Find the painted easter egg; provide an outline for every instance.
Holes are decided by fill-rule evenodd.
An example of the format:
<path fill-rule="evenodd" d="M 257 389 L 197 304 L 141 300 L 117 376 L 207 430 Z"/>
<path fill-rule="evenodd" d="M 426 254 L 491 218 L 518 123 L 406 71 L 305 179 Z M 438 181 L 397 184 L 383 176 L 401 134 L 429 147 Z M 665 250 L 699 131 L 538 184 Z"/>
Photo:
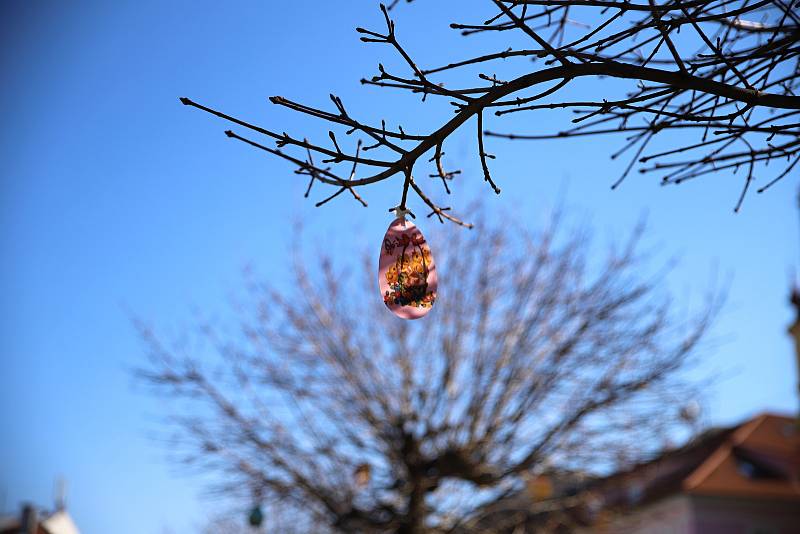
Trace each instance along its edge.
<path fill-rule="evenodd" d="M 438 281 L 434 261 L 428 243 L 418 228 L 412 222 L 398 217 L 390 225 L 384 237 L 379 260 L 379 286 L 385 304 L 394 314 L 403 319 L 417 319 L 427 314 L 436 300 Z"/>

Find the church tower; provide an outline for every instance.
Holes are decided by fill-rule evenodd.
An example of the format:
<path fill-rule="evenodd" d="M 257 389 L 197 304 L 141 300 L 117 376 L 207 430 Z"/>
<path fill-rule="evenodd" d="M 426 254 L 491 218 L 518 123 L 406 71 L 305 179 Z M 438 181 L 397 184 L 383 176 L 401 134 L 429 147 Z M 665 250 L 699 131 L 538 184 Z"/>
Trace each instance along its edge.
<path fill-rule="evenodd" d="M 790 297 L 790 301 L 794 308 L 796 313 L 795 320 L 788 330 L 793 339 L 795 346 L 795 352 L 797 379 L 797 386 L 798 400 L 800 403 L 800 288 L 795 281 L 795 285 L 792 290 Z M 798 209 L 800 213 L 800 191 L 798 191 Z M 798 424 L 800 425 L 800 410 L 798 410 L 797 417 Z"/>
<path fill-rule="evenodd" d="M 791 294 L 790 300 L 796 311 L 796 317 L 794 323 L 790 326 L 788 330 L 794 341 L 795 347 L 796 367 L 798 375 L 797 385 L 798 391 L 798 399 L 800 399 L 800 290 L 796 285 Z M 800 422 L 800 409 L 798 412 L 798 419 Z"/>

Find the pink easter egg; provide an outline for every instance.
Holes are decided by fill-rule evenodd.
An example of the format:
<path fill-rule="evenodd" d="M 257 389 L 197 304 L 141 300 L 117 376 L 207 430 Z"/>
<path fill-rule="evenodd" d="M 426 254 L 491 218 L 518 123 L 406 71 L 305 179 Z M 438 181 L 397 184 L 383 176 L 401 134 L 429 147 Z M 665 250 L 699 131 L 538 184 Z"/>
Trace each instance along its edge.
<path fill-rule="evenodd" d="M 379 286 L 385 305 L 397 316 L 404 319 L 417 319 L 427 314 L 435 302 L 437 295 L 438 280 L 434 260 L 427 242 L 418 228 L 410 221 L 398 218 L 391 223 L 384 237 L 379 260 Z"/>

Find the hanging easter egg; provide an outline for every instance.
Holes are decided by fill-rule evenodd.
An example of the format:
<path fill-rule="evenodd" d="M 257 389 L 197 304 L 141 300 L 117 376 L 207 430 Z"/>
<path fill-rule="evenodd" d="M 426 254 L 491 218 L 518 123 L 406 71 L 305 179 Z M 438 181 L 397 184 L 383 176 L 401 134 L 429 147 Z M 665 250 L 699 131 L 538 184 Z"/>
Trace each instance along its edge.
<path fill-rule="evenodd" d="M 411 222 L 402 218 L 397 218 L 390 225 L 384 237 L 379 260 L 379 286 L 385 305 L 397 316 L 404 319 L 417 319 L 427 314 L 436 300 L 438 282 L 434 261 L 428 244 L 419 229 Z"/>
<path fill-rule="evenodd" d="M 253 507 L 248 516 L 248 523 L 251 525 L 249 526 L 258 527 L 263 523 L 264 516 L 260 506 L 257 505 Z"/>

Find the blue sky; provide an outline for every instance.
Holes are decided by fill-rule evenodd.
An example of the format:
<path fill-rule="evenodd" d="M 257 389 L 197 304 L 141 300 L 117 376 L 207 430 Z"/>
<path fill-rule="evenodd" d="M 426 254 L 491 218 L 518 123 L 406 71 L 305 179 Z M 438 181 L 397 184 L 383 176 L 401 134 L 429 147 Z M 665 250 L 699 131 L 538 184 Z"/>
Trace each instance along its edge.
<path fill-rule="evenodd" d="M 376 2 L 295 2 L 4 2 L 0 4 L 0 117 L 0 292 L 0 489 L 0 511 L 16 510 L 22 499 L 49 505 L 55 478 L 62 475 L 69 483 L 69 506 L 83 532 L 137 534 L 195 531 L 215 504 L 202 496 L 201 480 L 183 475 L 166 461 L 164 448 L 152 439 L 160 407 L 131 378 L 130 368 L 142 362 L 143 352 L 129 318 L 132 313 L 165 330 L 191 324 L 196 309 L 224 319 L 230 297 L 240 288 L 242 267 L 249 265 L 280 285 L 287 283 L 289 266 L 277 252 L 292 249 L 291 221 L 304 220 L 308 242 L 335 238 L 344 256 L 372 243 L 376 250 L 389 219 L 386 209 L 397 203 L 401 176 L 363 191 L 370 208 L 361 208 L 343 195 L 319 210 L 303 194 L 306 178 L 294 176 L 287 165 L 225 138 L 223 122 L 179 104 L 178 96 L 186 96 L 274 128 L 325 140 L 324 127 L 270 105 L 265 98 L 276 94 L 327 107 L 329 91 L 341 96 L 350 111 L 373 119 L 384 117 L 423 132 L 450 116 L 450 107 L 359 85 L 359 77 L 373 74 L 378 61 L 392 62 L 388 48 L 360 43 L 354 26 L 381 27 Z M 491 139 L 486 148 L 499 156 L 492 168 L 504 194 L 490 197 L 488 210 L 511 213 L 534 227 L 560 197 L 575 216 L 592 224 L 601 240 L 620 235 L 645 213 L 650 223 L 648 244 L 683 258 L 665 282 L 679 299 L 699 299 L 715 270 L 732 279 L 728 304 L 714 332 L 717 341 L 702 366 L 706 372 L 720 374 L 705 415 L 712 424 L 732 423 L 764 409 L 791 412 L 796 409 L 794 355 L 785 331 L 793 315 L 787 303 L 791 269 L 798 266 L 797 172 L 765 195 L 752 195 L 737 216 L 732 211 L 741 187 L 740 178 L 722 174 L 674 188 L 660 188 L 655 177 L 632 176 L 618 191 L 608 189 L 625 164 L 607 159 L 617 142 L 603 139 L 524 144 Z M 463 57 L 493 41 L 463 40 L 447 28 L 449 3 L 420 0 L 395 12 L 399 36 L 426 66 Z M 487 191 L 475 157 L 473 129 L 455 134 L 447 150 L 451 164 L 464 167 L 455 203 Z M 544 114 L 486 125 L 495 130 L 552 131 L 564 126 L 564 115 Z M 458 2 L 461 21 L 485 19 L 485 2 Z M 614 84 L 596 81 L 588 89 L 603 92 Z"/>

